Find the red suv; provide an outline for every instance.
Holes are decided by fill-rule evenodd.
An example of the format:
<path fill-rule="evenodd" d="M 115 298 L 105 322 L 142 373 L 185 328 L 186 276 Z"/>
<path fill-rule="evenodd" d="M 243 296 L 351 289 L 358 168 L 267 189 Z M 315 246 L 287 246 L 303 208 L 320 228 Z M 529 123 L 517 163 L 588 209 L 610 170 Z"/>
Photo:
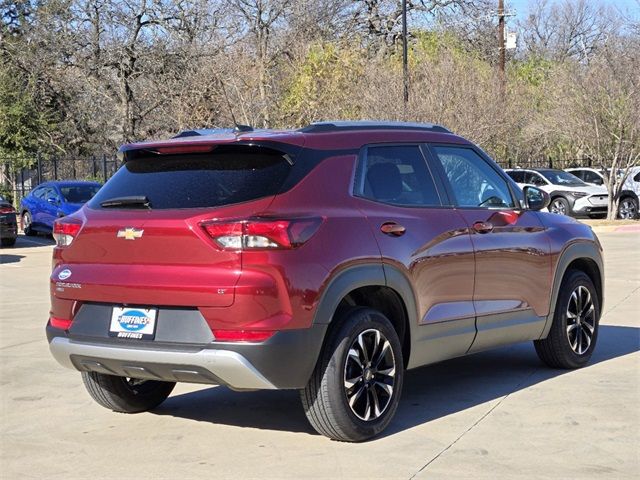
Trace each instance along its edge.
<path fill-rule="evenodd" d="M 570 218 L 537 211 L 548 205 L 548 195 L 532 186 L 522 190 L 475 145 L 441 127 L 427 124 L 362 122 L 324 122 L 293 131 L 191 131 L 170 140 L 126 145 L 120 151 L 124 164 L 91 201 L 78 212 L 56 221 L 51 286 L 52 303 L 47 334 L 53 356 L 64 366 L 80 370 L 88 392 L 101 405 L 115 411 L 131 413 L 153 409 L 167 398 L 177 381 L 225 385 L 233 389 L 298 389 L 309 421 L 318 432 L 340 441 L 363 441 L 379 433 L 389 424 L 398 406 L 405 370 L 511 343 L 533 340 L 540 358 L 555 369 L 585 366 L 595 347 L 603 298 L 603 269 L 600 244 L 590 228 Z"/>

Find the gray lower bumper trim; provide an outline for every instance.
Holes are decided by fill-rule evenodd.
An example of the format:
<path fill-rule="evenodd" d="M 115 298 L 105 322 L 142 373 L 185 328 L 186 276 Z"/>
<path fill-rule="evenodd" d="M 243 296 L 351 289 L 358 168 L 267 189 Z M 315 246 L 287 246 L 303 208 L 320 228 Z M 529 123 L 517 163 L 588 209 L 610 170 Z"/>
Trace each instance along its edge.
<path fill-rule="evenodd" d="M 101 359 L 105 361 L 116 361 L 123 365 L 123 370 L 136 371 L 136 369 L 144 369 L 145 364 L 166 364 L 178 369 L 182 366 L 189 367 L 197 367 L 209 372 L 224 384 L 236 389 L 275 389 L 276 387 L 271 383 L 243 356 L 235 352 L 224 350 L 203 349 L 197 352 L 185 352 L 162 350 L 152 350 L 116 347 L 74 342 L 66 338 L 57 337 L 52 339 L 50 346 L 51 353 L 62 366 L 73 369 L 79 369 L 75 357 L 82 358 L 95 359 L 98 366 Z M 179 380 L 179 378 L 162 378 L 166 380 Z"/>

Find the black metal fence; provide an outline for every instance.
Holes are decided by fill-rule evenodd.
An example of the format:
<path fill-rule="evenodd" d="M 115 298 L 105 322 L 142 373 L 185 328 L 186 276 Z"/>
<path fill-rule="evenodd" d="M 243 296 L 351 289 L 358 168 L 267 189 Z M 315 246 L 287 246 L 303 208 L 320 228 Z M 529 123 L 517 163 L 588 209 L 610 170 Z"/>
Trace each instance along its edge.
<path fill-rule="evenodd" d="M 54 180 L 89 180 L 104 183 L 116 172 L 120 165 L 120 161 L 114 155 L 100 155 L 81 158 L 77 157 L 55 157 L 45 158 L 38 155 L 29 162 L 30 167 L 14 170 L 9 165 L 15 165 L 12 158 L 0 158 L 0 165 L 2 169 L 2 181 L 0 185 L 0 195 L 13 197 L 15 205 L 34 188 L 41 183 Z"/>

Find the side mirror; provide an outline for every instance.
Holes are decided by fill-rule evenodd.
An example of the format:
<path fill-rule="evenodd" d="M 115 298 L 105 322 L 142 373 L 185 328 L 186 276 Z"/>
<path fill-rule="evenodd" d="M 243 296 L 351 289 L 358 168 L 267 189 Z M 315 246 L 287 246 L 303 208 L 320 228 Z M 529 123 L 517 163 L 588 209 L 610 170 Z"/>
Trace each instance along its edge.
<path fill-rule="evenodd" d="M 525 207 L 529 210 L 538 211 L 543 209 L 547 207 L 550 203 L 550 197 L 548 193 L 536 187 L 532 186 L 525 186 L 523 189 L 525 200 Z"/>
<path fill-rule="evenodd" d="M 59 205 L 59 200 L 57 198 L 51 197 L 49 198 L 47 198 L 47 202 L 51 204 L 52 205 Z"/>

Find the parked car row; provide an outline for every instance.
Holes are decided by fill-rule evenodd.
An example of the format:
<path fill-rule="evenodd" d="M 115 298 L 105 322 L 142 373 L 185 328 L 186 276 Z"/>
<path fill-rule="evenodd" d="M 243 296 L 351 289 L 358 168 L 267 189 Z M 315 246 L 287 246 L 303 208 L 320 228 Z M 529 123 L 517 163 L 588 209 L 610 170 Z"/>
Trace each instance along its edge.
<path fill-rule="evenodd" d="M 552 199 L 548 209 L 551 213 L 581 217 L 587 217 L 594 218 L 606 215 L 608 208 L 608 192 L 604 184 L 604 176 L 601 170 L 589 168 L 572 168 L 564 170 L 540 168 L 528 169 L 517 168 L 506 170 L 507 174 L 521 187 L 529 185 L 535 186 L 548 193 Z M 627 219 L 638 218 L 638 197 L 640 193 L 640 167 L 633 167 L 623 187 L 618 208 L 618 218 Z"/>

